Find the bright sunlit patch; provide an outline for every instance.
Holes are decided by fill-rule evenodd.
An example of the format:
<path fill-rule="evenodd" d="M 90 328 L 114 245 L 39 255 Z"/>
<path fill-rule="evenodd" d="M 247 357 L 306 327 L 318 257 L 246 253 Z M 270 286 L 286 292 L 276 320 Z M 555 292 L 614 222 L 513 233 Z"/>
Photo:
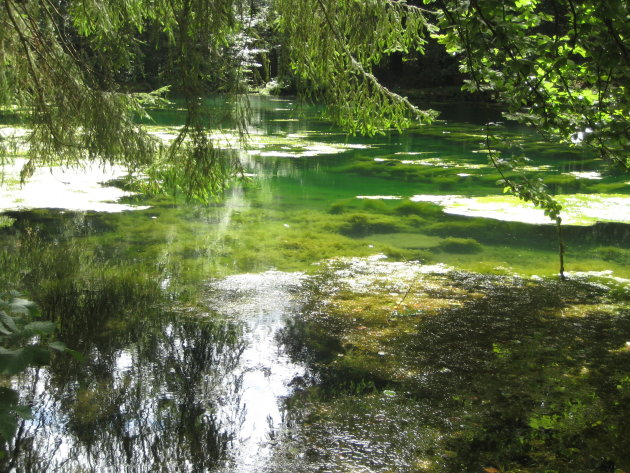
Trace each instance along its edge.
<path fill-rule="evenodd" d="M 57 208 L 78 211 L 120 212 L 127 210 L 141 210 L 149 207 L 128 205 L 116 203 L 118 199 L 133 194 L 115 187 L 102 185 L 102 183 L 126 175 L 126 171 L 122 168 L 117 166 L 108 166 L 104 168 L 95 165 L 81 169 L 57 168 L 41 168 L 36 170 L 32 178 L 23 186 L 14 183 L 6 184 L 0 190 L 0 211 L 39 208 Z M 22 159 L 16 160 L 15 165 L 4 167 L 5 175 L 10 178 L 16 178 L 9 182 L 15 182 L 24 163 Z"/>
<path fill-rule="evenodd" d="M 518 169 L 522 171 L 532 172 L 543 171 L 550 171 L 554 169 L 554 167 L 550 165 L 543 165 L 535 166 L 531 165 L 527 165 L 525 166 L 520 166 Z"/>
<path fill-rule="evenodd" d="M 12 127 L 2 126 L 0 129 L 0 138 L 6 139 L 9 138 L 19 138 L 27 136 L 30 132 L 28 129 L 20 127 Z"/>
<path fill-rule="evenodd" d="M 555 223 L 545 215 L 542 209 L 536 208 L 533 204 L 521 201 L 516 197 L 507 195 L 500 196 L 469 197 L 450 195 L 443 196 L 429 195 L 415 195 L 410 200 L 418 202 L 430 202 L 438 204 L 444 207 L 444 212 L 452 214 L 534 224 L 550 224 Z M 592 225 L 598 222 L 630 222 L 630 197 L 625 195 L 605 194 L 575 194 L 573 195 L 560 195 L 555 197 L 563 208 L 561 215 L 564 224 L 582 226 Z"/>
<path fill-rule="evenodd" d="M 304 136 L 300 134 L 287 134 L 283 136 L 273 135 L 250 135 L 248 142 L 248 154 L 266 157 L 296 158 L 313 157 L 324 155 L 329 155 L 343 153 L 353 149 L 364 149 L 370 147 L 367 145 L 340 143 L 323 143 L 304 139 Z"/>
<path fill-rule="evenodd" d="M 619 283 L 630 286 L 630 279 L 614 276 L 614 272 L 611 270 L 605 270 L 603 271 L 567 271 L 565 274 L 568 276 L 588 278 L 604 278 L 614 282 Z"/>
<path fill-rule="evenodd" d="M 346 287 L 356 293 L 362 293 L 374 291 L 374 284 L 387 285 L 389 291 L 394 290 L 400 292 L 408 289 L 408 285 L 413 282 L 417 282 L 424 276 L 446 274 L 454 270 L 449 265 L 441 264 L 423 265 L 416 262 L 393 262 L 387 261 L 387 255 L 378 254 L 367 257 L 334 258 L 324 263 L 334 269 L 337 285 Z M 340 263 L 344 265 L 340 268 L 335 268 Z"/>
<path fill-rule="evenodd" d="M 292 391 L 291 380 L 304 375 L 305 370 L 301 364 L 293 362 L 289 356 L 280 350 L 276 335 L 284 326 L 286 318 L 297 311 L 300 304 L 295 294 L 307 277 L 302 273 L 288 273 L 277 271 L 268 271 L 261 273 L 247 273 L 230 276 L 210 283 L 213 296 L 206 302 L 217 313 L 243 324 L 244 329 L 242 333 L 246 343 L 234 369 L 233 377 L 225 377 L 223 390 L 229 392 L 234 379 L 239 379 L 240 395 L 223 401 L 216 409 L 216 416 L 226 424 L 239 418 L 239 431 L 233 440 L 234 454 L 241 464 L 248 466 L 247 471 L 255 471 L 253 466 L 260 466 L 262 460 L 268 459 L 272 452 L 268 436 L 282 424 L 281 399 L 288 397 Z"/>
<path fill-rule="evenodd" d="M 430 154 L 434 154 L 434 152 L 396 152 L 395 155 L 421 155 Z"/>
<path fill-rule="evenodd" d="M 381 200 L 399 200 L 403 198 L 401 196 L 383 195 L 375 195 L 373 196 L 358 196 L 355 198 L 360 199 Z"/>
<path fill-rule="evenodd" d="M 488 164 L 473 163 L 462 161 L 453 161 L 435 157 L 431 158 L 410 160 L 398 160 L 402 164 L 408 165 L 429 166 L 444 168 L 454 168 L 477 169 L 487 168 Z M 381 161 L 389 161 L 386 159 L 381 159 Z M 388 160 L 392 162 L 397 160 Z"/>
<path fill-rule="evenodd" d="M 574 177 L 580 179 L 599 180 L 603 178 L 601 174 L 597 172 L 580 172 L 574 171 L 576 172 L 569 172 L 564 174 L 575 176 Z"/>

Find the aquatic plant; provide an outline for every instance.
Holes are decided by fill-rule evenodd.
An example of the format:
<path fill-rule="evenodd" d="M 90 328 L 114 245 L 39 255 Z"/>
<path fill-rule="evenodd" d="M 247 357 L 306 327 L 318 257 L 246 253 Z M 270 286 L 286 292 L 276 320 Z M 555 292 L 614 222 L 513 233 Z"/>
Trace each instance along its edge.
<path fill-rule="evenodd" d="M 454 253 L 478 253 L 482 251 L 482 247 L 479 242 L 471 238 L 459 238 L 449 237 L 441 241 L 437 247 L 442 250 L 447 252 Z"/>
<path fill-rule="evenodd" d="M 349 469 L 368 464 L 376 471 L 387 471 L 398 454 L 400 471 L 444 472 L 481 470 L 538 473 L 551 470 L 563 472 L 624 471 L 629 467 L 624 439 L 627 434 L 628 396 L 627 339 L 630 334 L 630 317 L 625 300 L 602 284 L 584 281 L 529 281 L 511 277 L 494 277 L 462 272 L 413 272 L 410 265 L 387 269 L 386 263 L 356 261 L 329 265 L 313 282 L 314 299 L 283 339 L 293 354 L 306 360 L 317 375 L 317 384 L 291 400 L 297 426 L 285 441 L 293 448 L 310 445 L 314 456 L 306 461 L 334 463 L 336 469 Z M 338 456 L 331 460 L 325 446 L 338 445 L 340 450 L 380 442 L 383 422 L 393 430 L 389 435 L 406 437 L 404 452 L 397 442 L 381 444 L 379 456 L 390 459 L 384 464 L 371 463 L 373 456 Z M 335 339 L 322 344 L 320 333 Z M 363 426 L 359 431 L 352 426 L 357 421 Z M 404 285 L 411 288 L 405 297 Z"/>

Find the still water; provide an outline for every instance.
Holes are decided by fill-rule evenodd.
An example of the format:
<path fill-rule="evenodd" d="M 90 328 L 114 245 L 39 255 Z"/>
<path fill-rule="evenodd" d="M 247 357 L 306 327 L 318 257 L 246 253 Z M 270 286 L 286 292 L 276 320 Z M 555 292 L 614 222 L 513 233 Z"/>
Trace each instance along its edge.
<path fill-rule="evenodd" d="M 12 381 L 34 412 L 6 447 L 4 470 L 26 472 L 282 472 L 619 471 L 627 467 L 626 419 L 630 396 L 629 350 L 630 176 L 615 173 L 585 151 L 540 142 L 533 133 L 509 125 L 498 132 L 507 153 L 519 146 L 531 160 L 530 173 L 544 177 L 565 208 L 568 282 L 557 282 L 556 230 L 540 212 L 504 195 L 484 152 L 482 122 L 499 119 L 497 111 L 462 105 L 443 106 L 443 122 L 373 138 L 348 137 L 320 117 L 320 109 L 287 99 L 252 97 L 249 148 L 240 152 L 248 179 L 235 183 L 220 199 L 208 205 L 195 205 L 168 198 L 147 198 L 121 190 L 123 173 L 116 169 L 76 172 L 46 171 L 20 193 L 10 189 L 0 194 L 4 221 L 0 259 L 2 287 L 26 293 L 58 327 L 57 338 L 84 355 L 82 363 L 64 355 Z M 169 140 L 181 124 L 182 113 L 175 109 L 154 111 L 155 122 L 147 125 L 154 134 Z M 228 124 L 214 135 L 221 144 L 236 142 Z"/>

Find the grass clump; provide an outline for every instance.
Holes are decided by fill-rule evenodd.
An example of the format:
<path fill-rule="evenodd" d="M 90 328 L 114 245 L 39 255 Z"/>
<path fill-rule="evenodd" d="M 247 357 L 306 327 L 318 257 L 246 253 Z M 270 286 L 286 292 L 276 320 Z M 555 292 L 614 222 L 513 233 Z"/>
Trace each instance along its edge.
<path fill-rule="evenodd" d="M 400 215 L 407 216 L 413 215 L 422 216 L 436 217 L 442 214 L 442 208 L 438 205 L 427 202 L 414 202 L 407 200 L 394 208 L 394 212 Z"/>
<path fill-rule="evenodd" d="M 369 235 L 376 233 L 392 233 L 407 231 L 407 226 L 399 221 L 401 220 L 393 216 L 379 214 L 363 213 L 353 213 L 347 215 L 338 228 L 339 233 L 344 235 L 356 237 Z"/>
<path fill-rule="evenodd" d="M 443 240 L 437 247 L 441 250 L 449 253 L 468 254 L 478 253 L 483 250 L 482 246 L 477 240 L 470 238 L 462 238 L 448 237 Z"/>

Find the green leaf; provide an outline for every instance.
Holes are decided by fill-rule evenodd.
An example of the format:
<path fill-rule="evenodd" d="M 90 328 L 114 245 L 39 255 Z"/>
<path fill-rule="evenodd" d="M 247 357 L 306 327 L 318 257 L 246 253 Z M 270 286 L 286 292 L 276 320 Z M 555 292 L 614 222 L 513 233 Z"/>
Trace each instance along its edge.
<path fill-rule="evenodd" d="M 12 406 L 17 405 L 19 398 L 18 393 L 14 390 L 10 388 L 4 387 L 0 387 L 0 407 L 5 408 Z"/>
<path fill-rule="evenodd" d="M 55 326 L 54 323 L 45 321 L 36 321 L 28 324 L 23 327 L 23 331 L 27 334 L 31 334 L 46 335 L 51 334 L 54 330 Z"/>
<path fill-rule="evenodd" d="M 16 313 L 27 315 L 33 315 L 37 312 L 37 307 L 35 303 L 31 301 L 24 299 L 16 298 L 11 301 L 10 306 L 11 310 Z"/>
<path fill-rule="evenodd" d="M 33 419 L 33 414 L 29 406 L 23 405 L 19 405 L 14 408 L 14 412 L 21 418 L 26 420 L 30 420 Z"/>
<path fill-rule="evenodd" d="M 15 350 L 10 350 L 0 347 L 0 373 L 11 376 L 19 373 L 25 369 L 28 365 L 29 359 L 23 348 Z"/>
<path fill-rule="evenodd" d="M 0 412 L 0 437 L 6 441 L 10 441 L 17 429 L 17 420 L 15 416 L 5 411 L 6 412 Z"/>
<path fill-rule="evenodd" d="M 66 346 L 63 342 L 57 341 L 52 341 L 48 346 L 52 349 L 58 351 L 63 352 L 68 350 Z"/>
<path fill-rule="evenodd" d="M 5 313 L 3 310 L 1 313 L 0 311 L 0 322 L 6 326 L 10 331 L 14 333 L 18 331 L 18 329 L 13 318 Z"/>

